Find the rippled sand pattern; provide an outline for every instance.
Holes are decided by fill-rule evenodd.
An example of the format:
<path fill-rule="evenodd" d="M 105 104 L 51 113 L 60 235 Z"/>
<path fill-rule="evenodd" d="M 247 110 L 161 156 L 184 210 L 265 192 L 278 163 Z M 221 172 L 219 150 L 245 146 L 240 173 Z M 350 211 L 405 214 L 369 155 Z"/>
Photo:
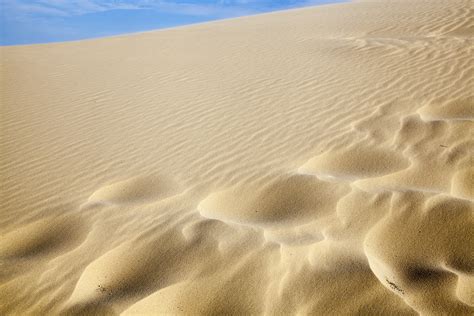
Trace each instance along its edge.
<path fill-rule="evenodd" d="M 0 314 L 5 315 L 218 315 L 229 314 L 306 315 L 474 315 L 474 139 L 474 11 L 472 1 L 399 1 L 363 1 L 287 11 L 140 34 L 76 42 L 1 48 L 0 171 Z"/>

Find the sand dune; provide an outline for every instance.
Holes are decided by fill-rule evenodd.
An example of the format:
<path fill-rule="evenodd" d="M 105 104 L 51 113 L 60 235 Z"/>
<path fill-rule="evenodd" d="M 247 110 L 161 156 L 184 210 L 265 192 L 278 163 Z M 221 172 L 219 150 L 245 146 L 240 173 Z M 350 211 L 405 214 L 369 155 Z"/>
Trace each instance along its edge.
<path fill-rule="evenodd" d="M 474 315 L 474 167 L 473 163 L 474 99 L 474 13 L 471 1 L 385 1 L 380 0 L 327 5 L 124 36 L 66 43 L 1 48 L 1 111 L 0 315 L 110 314 L 115 315 L 198 314 L 433 315 Z"/>

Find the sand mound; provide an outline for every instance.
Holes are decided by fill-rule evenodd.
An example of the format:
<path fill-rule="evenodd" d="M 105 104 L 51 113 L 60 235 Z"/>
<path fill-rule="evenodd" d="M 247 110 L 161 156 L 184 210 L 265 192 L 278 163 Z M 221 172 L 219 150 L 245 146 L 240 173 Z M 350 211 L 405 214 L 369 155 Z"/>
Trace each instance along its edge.
<path fill-rule="evenodd" d="M 133 178 L 113 183 L 100 188 L 91 195 L 88 200 L 88 204 L 99 204 L 103 203 L 108 204 L 124 204 L 141 203 L 151 201 L 169 196 L 176 192 L 176 185 L 171 180 L 160 177 L 135 177 Z"/>
<path fill-rule="evenodd" d="M 23 226 L 15 230 L 9 232 L 1 236 L 0 247 L 0 258 L 7 259 L 20 259 L 41 256 L 46 256 L 56 252 L 65 251 L 72 246 L 83 240 L 85 236 L 85 231 L 83 228 L 83 223 L 78 219 L 61 217 L 63 218 L 45 218 Z"/>
<path fill-rule="evenodd" d="M 300 175 L 293 176 L 283 177 L 264 185 L 252 185 L 240 186 L 212 194 L 199 204 L 198 208 L 202 216 L 227 222 L 261 225 L 272 224 L 280 224 L 285 225 L 289 222 L 301 222 L 320 217 L 332 212 L 340 195 L 348 190 L 340 185 L 322 182 L 314 178 Z"/>
<path fill-rule="evenodd" d="M 419 109 L 418 112 L 423 120 L 428 121 L 458 120 L 467 120 L 471 121 L 474 120 L 474 97 L 470 97 L 465 99 L 459 100 L 455 100 L 443 105 L 434 106 L 429 104 Z"/>
<path fill-rule="evenodd" d="M 474 217 L 472 213 L 472 206 L 469 202 L 441 196 L 425 199 L 420 195 L 407 198 L 402 193 L 393 200 L 391 214 L 376 225 L 367 236 L 365 242 L 365 249 L 371 268 L 379 280 L 388 288 L 402 297 L 417 310 L 430 314 L 439 314 L 447 311 L 462 315 L 472 312 L 473 301 L 469 298 L 471 294 L 465 284 L 472 281 L 471 276 L 474 271 L 474 253 L 466 245 L 474 245 Z M 445 227 L 448 222 L 450 227 Z"/>
<path fill-rule="evenodd" d="M 352 180 L 364 178 L 369 178 L 399 170 L 408 165 L 397 153 L 386 150 L 375 149 L 371 149 L 360 147 L 355 147 L 336 152 L 328 152 L 314 158 L 309 161 L 298 170 L 303 173 L 313 174 L 323 178 L 335 178 L 343 180 Z"/>
<path fill-rule="evenodd" d="M 139 34 L 76 42 L 1 48 L 0 187 L 0 315 L 153 315 L 160 314 L 213 315 L 222 314 L 315 315 L 474 315 L 473 108 L 474 73 L 473 52 L 473 14 L 471 1 L 386 1 L 380 0 L 327 5 Z"/>
<path fill-rule="evenodd" d="M 461 170 L 455 173 L 452 178 L 451 187 L 451 194 L 456 197 L 469 199 L 474 201 L 474 169 L 470 168 L 472 169 L 467 169 Z"/>

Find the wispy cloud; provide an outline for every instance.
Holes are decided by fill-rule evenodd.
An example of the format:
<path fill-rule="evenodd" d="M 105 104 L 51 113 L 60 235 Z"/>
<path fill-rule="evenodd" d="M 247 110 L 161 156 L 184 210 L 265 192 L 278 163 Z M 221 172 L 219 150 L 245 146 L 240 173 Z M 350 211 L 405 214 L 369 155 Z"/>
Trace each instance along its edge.
<path fill-rule="evenodd" d="M 231 1 L 227 0 L 215 1 L 164 1 L 154 0 L 122 1 L 118 0 L 114 1 L 108 0 L 103 1 L 95 0 L 74 0 L 70 1 L 60 0 L 38 0 L 34 1 L 16 0 L 1 0 L 3 7 L 9 14 L 24 15 L 35 15 L 39 14 L 47 16 L 74 16 L 113 10 L 129 10 L 150 9 L 179 14 L 198 15 L 235 15 L 235 9 L 243 9 L 242 4 L 249 4 L 256 1 L 246 0 L 239 0 Z"/>
<path fill-rule="evenodd" d="M 339 0 L 0 0 L 0 25 L 1 31 L 0 44 L 22 42 L 27 40 L 17 41 L 16 38 L 32 38 L 31 42 L 49 41 L 72 39 L 91 37 L 106 34 L 113 34 L 171 26 L 239 16 L 328 2 L 334 2 Z M 69 37 L 54 37 L 55 28 L 58 34 L 64 35 L 66 30 L 71 34 L 77 34 Z M 140 13 L 148 18 L 147 22 L 138 22 Z M 134 18 L 133 26 L 127 29 L 129 22 L 128 16 Z M 110 17 L 120 15 L 113 12 L 125 12 L 113 21 Z M 32 35 L 44 33 L 42 37 Z M 108 20 L 101 20 L 104 16 L 109 18 Z M 97 27 L 92 29 L 90 25 L 94 25 Z M 149 18 L 151 13 L 154 18 Z"/>
<path fill-rule="evenodd" d="M 2 3 L 5 10 L 11 14 L 29 15 L 42 14 L 46 16 L 72 16 L 105 11 L 109 10 L 126 9 L 131 9 L 140 8 L 133 4 L 134 1 L 128 1 L 129 3 L 122 1 L 105 1 L 83 0 L 74 0 L 70 1 L 58 0 L 35 0 L 31 1 L 21 0 L 0 0 Z"/>
<path fill-rule="evenodd" d="M 174 1 L 168 0 L 75 0 L 68 1 L 64 0 L 35 0 L 31 1 L 23 0 L 0 0 L 4 8 L 9 13 L 24 15 L 30 15 L 41 14 L 47 16 L 72 16 L 114 10 L 128 10 L 151 9 L 178 14 L 194 15 L 199 16 L 205 15 L 224 16 L 235 16 L 242 13 L 266 11 L 268 7 L 287 7 L 307 5 L 317 1 L 279 0 L 281 1 L 257 0 L 190 0 L 186 1 L 178 0 Z"/>

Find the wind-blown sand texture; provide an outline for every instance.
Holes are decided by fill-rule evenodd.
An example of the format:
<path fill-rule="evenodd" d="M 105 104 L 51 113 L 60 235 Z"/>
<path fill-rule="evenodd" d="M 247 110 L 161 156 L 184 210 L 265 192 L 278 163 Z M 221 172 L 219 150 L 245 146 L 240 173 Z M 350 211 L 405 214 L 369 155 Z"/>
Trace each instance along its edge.
<path fill-rule="evenodd" d="M 387 315 L 473 315 L 474 309 L 473 121 L 474 117 L 474 15 L 472 1 L 362 1 L 288 11 L 139 34 L 67 43 L 1 48 L 1 121 L 0 315 L 101 314 L 144 315 L 148 314 Z"/>

